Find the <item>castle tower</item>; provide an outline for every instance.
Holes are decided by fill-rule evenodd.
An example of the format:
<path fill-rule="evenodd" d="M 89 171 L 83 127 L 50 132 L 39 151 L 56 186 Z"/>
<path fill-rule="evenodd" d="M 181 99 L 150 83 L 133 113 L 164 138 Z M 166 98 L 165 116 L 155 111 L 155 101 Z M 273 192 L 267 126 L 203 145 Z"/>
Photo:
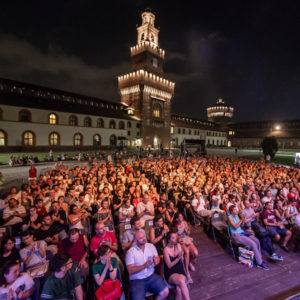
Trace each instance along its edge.
<path fill-rule="evenodd" d="M 133 112 L 135 116 L 141 120 L 141 146 L 158 148 L 162 145 L 165 149 L 169 147 L 170 139 L 171 103 L 174 93 L 175 83 L 168 80 L 163 77 L 163 63 L 166 52 L 159 47 L 159 31 L 155 26 L 155 16 L 151 11 L 147 10 L 142 13 L 142 24 L 137 29 L 137 44 L 130 48 L 132 72 L 118 77 L 118 86 L 121 97 L 121 102 L 127 104 L 130 112 Z"/>
<path fill-rule="evenodd" d="M 214 106 L 210 107 L 207 108 L 207 113 L 208 121 L 210 121 L 221 124 L 227 124 L 232 120 L 233 116 L 234 108 L 229 106 L 228 106 L 220 97 Z"/>

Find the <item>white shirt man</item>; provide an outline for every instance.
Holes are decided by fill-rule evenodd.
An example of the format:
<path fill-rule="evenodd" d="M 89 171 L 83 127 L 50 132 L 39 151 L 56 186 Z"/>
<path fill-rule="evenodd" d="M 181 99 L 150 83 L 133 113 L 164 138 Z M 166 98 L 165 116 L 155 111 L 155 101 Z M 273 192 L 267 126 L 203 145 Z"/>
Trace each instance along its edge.
<path fill-rule="evenodd" d="M 131 300 L 140 300 L 145 299 L 146 293 L 150 291 L 157 295 L 157 299 L 165 299 L 168 295 L 169 291 L 166 282 L 158 275 L 154 273 L 154 267 L 159 264 L 160 260 L 156 249 L 154 245 L 146 242 L 146 238 L 143 232 L 136 232 L 135 235 L 135 243 L 128 251 L 126 255 L 126 263 L 130 278 L 131 292 Z"/>
<path fill-rule="evenodd" d="M 150 220 L 154 219 L 154 206 L 152 202 L 150 201 L 149 196 L 150 195 L 145 195 L 143 201 L 138 203 L 136 208 L 137 214 L 143 224 L 144 224 L 146 220 Z"/>
<path fill-rule="evenodd" d="M 202 195 L 198 192 L 195 193 L 195 197 L 192 201 L 192 203 L 191 203 L 194 210 L 198 215 L 204 217 L 209 216 L 213 213 L 212 212 L 211 210 L 207 210 L 206 207 L 205 201 Z"/>

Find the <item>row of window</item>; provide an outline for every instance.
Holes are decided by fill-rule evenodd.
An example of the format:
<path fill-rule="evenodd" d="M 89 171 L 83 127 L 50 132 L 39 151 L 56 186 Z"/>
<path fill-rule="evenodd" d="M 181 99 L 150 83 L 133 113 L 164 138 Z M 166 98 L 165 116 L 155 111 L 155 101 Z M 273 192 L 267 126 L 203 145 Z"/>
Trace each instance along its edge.
<path fill-rule="evenodd" d="M 226 137 L 226 133 L 216 132 L 207 132 L 207 136 Z M 188 129 L 187 132 L 187 134 L 192 135 L 190 134 L 199 135 L 200 135 L 200 130 L 196 130 L 196 128 L 192 134 L 192 130 L 193 129 Z M 184 128 L 178 128 L 177 131 L 178 134 L 186 134 L 186 129 Z M 173 130 L 171 126 L 171 133 L 173 133 Z"/>
<path fill-rule="evenodd" d="M 209 145 L 213 145 L 222 146 L 226 146 L 226 140 L 216 140 L 216 144 L 215 141 L 215 140 L 210 141 L 208 138 L 207 143 Z"/>
<path fill-rule="evenodd" d="M 19 121 L 22 122 L 32 122 L 32 115 L 30 111 L 25 109 L 22 109 L 19 113 Z M 58 125 L 59 123 L 58 116 L 54 113 L 50 113 L 48 116 L 48 123 L 51 125 Z M 78 126 L 79 124 L 77 116 L 73 115 L 69 116 L 69 120 L 68 124 L 71 126 Z M 85 117 L 83 122 L 83 126 L 86 127 L 93 127 L 93 123 L 91 118 L 89 117 Z M 104 121 L 102 118 L 98 118 L 96 123 L 96 127 L 100 128 L 104 128 Z M 114 120 L 110 120 L 109 123 L 109 127 L 107 127 L 111 129 L 115 129 L 117 128 L 116 121 Z M 119 121 L 118 125 L 118 129 L 125 129 L 125 122 L 123 121 Z M 127 128 L 131 128 L 133 126 L 129 120 L 127 123 Z M 139 123 L 136 123 L 136 127 L 139 128 Z"/>
<path fill-rule="evenodd" d="M 27 131 L 22 134 L 22 145 L 25 146 L 35 146 L 36 142 L 36 136 L 34 132 L 30 131 Z M 60 134 L 56 132 L 51 132 L 48 139 L 49 141 L 49 146 L 59 146 L 60 144 Z M 83 135 L 80 133 L 75 133 L 73 137 L 73 145 L 76 146 L 83 146 Z M 7 146 L 7 133 L 2 130 L 0 130 L 0 146 Z M 96 133 L 93 137 L 93 145 L 96 146 L 101 146 L 101 135 L 97 134 Z M 110 145 L 112 146 L 116 146 L 117 142 L 117 138 L 115 135 L 111 135 L 110 138 Z"/>

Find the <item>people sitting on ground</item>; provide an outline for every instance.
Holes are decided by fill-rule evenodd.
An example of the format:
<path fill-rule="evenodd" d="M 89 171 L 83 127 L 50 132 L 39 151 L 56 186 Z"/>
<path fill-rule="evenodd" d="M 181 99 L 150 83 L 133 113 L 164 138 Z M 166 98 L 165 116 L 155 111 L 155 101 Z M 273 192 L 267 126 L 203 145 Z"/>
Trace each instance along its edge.
<path fill-rule="evenodd" d="M 54 271 L 48 278 L 45 283 L 41 295 L 41 300 L 56 299 L 74 299 L 76 296 L 76 300 L 83 300 L 83 290 L 81 285 L 81 281 L 80 274 L 76 269 L 75 265 L 73 265 L 73 262 L 69 255 L 62 253 L 58 253 L 53 257 L 52 267 Z"/>
<path fill-rule="evenodd" d="M 258 267 L 264 270 L 269 270 L 269 267 L 263 263 L 260 246 L 260 243 L 258 239 L 252 234 L 243 230 L 241 226 L 244 223 L 245 217 L 244 215 L 241 220 L 238 216 L 238 209 L 234 206 L 230 206 L 229 211 L 229 216 L 228 218 L 229 226 L 233 240 L 237 243 L 241 244 L 248 247 L 254 252 L 254 256 L 257 266 Z"/>
<path fill-rule="evenodd" d="M 154 245 L 150 243 L 147 243 L 145 235 L 141 232 L 137 232 L 135 235 L 135 242 L 132 246 L 127 252 L 126 257 L 126 264 L 129 275 L 130 281 L 130 294 L 132 300 L 140 300 L 145 299 L 147 292 L 151 292 L 158 296 L 155 298 L 159 300 L 167 298 L 169 291 L 167 285 L 163 279 L 158 275 L 154 273 L 154 267 L 159 264 L 160 260 L 156 249 Z"/>
<path fill-rule="evenodd" d="M 281 245 L 280 246 L 284 251 L 289 252 L 287 245 L 288 242 L 292 235 L 290 231 L 285 228 L 284 224 L 281 223 L 276 220 L 276 217 L 273 208 L 273 203 L 271 202 L 266 202 L 265 204 L 265 208 L 262 213 L 262 216 L 263 222 L 267 229 L 271 237 L 277 242 L 279 242 L 281 238 L 281 236 L 283 237 L 283 241 Z"/>
<path fill-rule="evenodd" d="M 0 298 L 8 300 L 21 299 L 31 299 L 31 297 L 35 291 L 35 284 L 32 278 L 26 272 L 21 274 L 20 269 L 20 261 L 9 260 L 4 263 L 1 267 L 0 278 Z"/>
<path fill-rule="evenodd" d="M 178 240 L 178 236 L 176 232 L 175 233 L 169 232 L 167 235 L 167 245 L 164 249 L 163 253 L 164 259 L 164 276 L 166 281 L 171 284 L 176 286 L 176 299 L 182 299 L 189 300 L 190 298 L 189 291 L 186 282 L 186 278 L 187 274 L 184 265 L 184 252 Z"/>

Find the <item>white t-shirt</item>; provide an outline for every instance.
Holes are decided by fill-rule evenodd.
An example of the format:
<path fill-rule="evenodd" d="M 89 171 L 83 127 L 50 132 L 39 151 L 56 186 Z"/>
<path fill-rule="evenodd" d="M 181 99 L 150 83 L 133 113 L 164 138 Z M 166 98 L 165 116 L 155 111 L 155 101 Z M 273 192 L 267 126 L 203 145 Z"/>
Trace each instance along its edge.
<path fill-rule="evenodd" d="M 156 248 L 153 244 L 149 243 L 146 243 L 145 246 L 144 251 L 143 251 L 135 244 L 129 249 L 126 255 L 126 266 L 131 265 L 140 266 L 146 263 L 147 260 L 153 260 L 153 257 L 158 255 Z M 150 276 L 154 273 L 154 262 L 150 267 L 146 268 L 139 272 L 130 276 L 130 280 L 140 279 L 144 279 Z"/>
<path fill-rule="evenodd" d="M 20 205 L 15 209 L 11 209 L 10 207 L 6 207 L 4 210 L 3 214 L 3 218 L 5 219 L 9 217 L 15 213 L 13 212 L 18 212 L 20 214 L 26 213 L 24 206 Z M 13 225 L 19 223 L 23 221 L 21 217 L 14 216 L 16 217 L 13 218 L 3 226 L 8 226 Z"/>
<path fill-rule="evenodd" d="M 120 222 L 129 222 L 130 219 L 129 216 L 132 212 L 134 209 L 133 205 L 130 205 L 129 208 L 124 207 L 126 206 L 121 206 L 119 210 L 119 212 L 121 212 L 123 216 L 127 216 L 127 219 L 126 219 L 122 221 L 120 219 Z"/>
<path fill-rule="evenodd" d="M 205 209 L 205 202 L 202 196 L 200 198 L 200 200 L 199 200 L 195 198 L 192 201 L 192 206 L 195 207 L 199 205 L 199 207 L 197 209 L 198 214 L 201 210 Z M 200 206 L 199 204 L 200 201 Z"/>
<path fill-rule="evenodd" d="M 21 288 L 19 287 L 24 287 L 23 291 L 27 291 L 28 290 L 33 286 L 34 286 L 34 282 L 32 278 L 26 273 L 21 273 L 19 277 L 16 279 L 12 285 L 5 287 L 0 287 L 0 299 L 4 299 L 11 300 L 15 298 L 17 298 L 16 291 Z M 8 294 L 10 289 L 12 289 L 14 298 L 9 297 L 5 298 L 5 294 L 9 295 Z"/>
<path fill-rule="evenodd" d="M 46 262 L 46 257 L 42 257 L 39 251 L 37 250 L 36 252 L 35 250 L 30 261 L 27 265 L 26 267 L 29 268 Z M 20 256 L 23 261 L 31 254 L 31 250 L 29 250 L 25 248 L 24 248 L 20 250 Z M 39 243 L 41 248 L 46 248 L 47 246 L 46 242 L 44 240 L 40 240 Z M 35 243 L 37 243 L 36 241 Z"/>

